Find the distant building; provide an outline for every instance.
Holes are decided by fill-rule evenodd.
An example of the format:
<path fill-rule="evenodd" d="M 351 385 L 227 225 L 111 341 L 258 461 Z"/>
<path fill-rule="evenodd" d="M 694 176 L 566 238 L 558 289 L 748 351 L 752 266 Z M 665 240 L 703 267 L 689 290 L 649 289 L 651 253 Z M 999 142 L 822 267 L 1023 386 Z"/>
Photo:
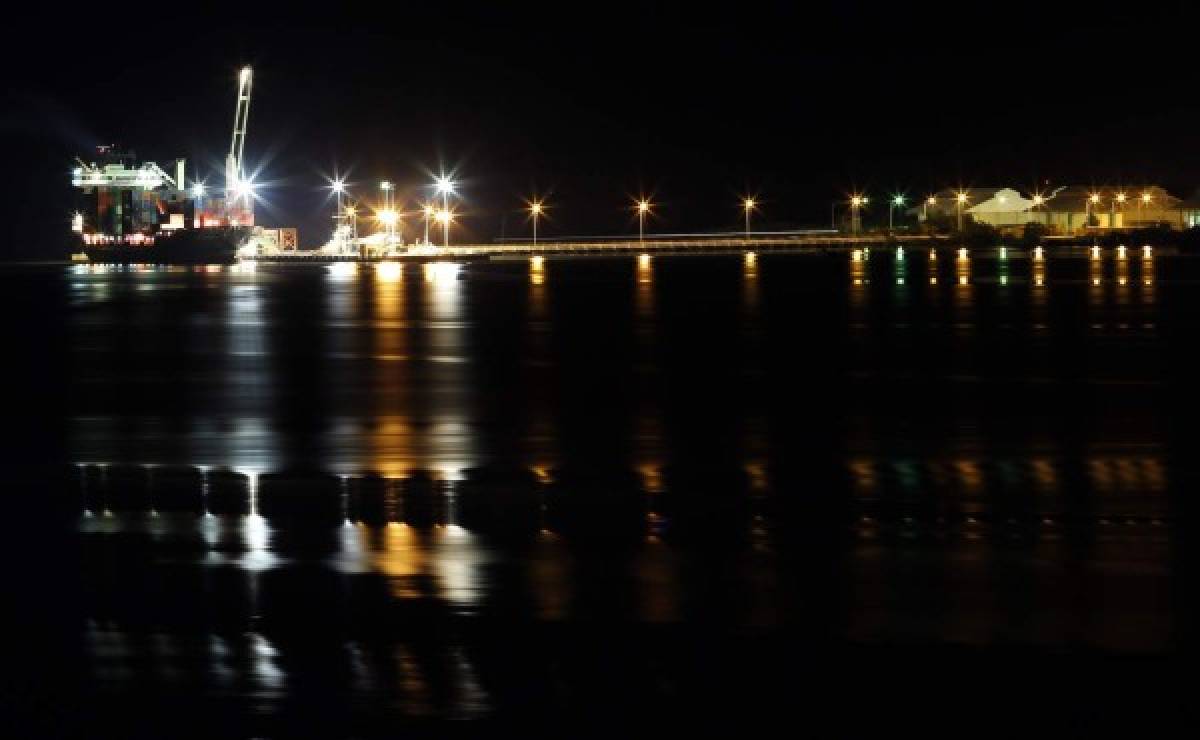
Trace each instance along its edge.
<path fill-rule="evenodd" d="M 959 190 L 945 189 L 933 195 L 919 207 L 913 210 L 921 222 L 931 218 L 939 218 L 954 221 L 959 217 L 959 195 L 966 196 L 961 207 L 964 222 L 968 216 L 978 223 L 984 223 L 1000 228 L 1022 226 L 1032 220 L 1031 209 L 1035 201 L 1013 188 L 1003 187 L 973 187 Z"/>
<path fill-rule="evenodd" d="M 1182 228 L 1200 228 L 1200 191 L 1188 199 L 1180 202 L 1180 221 Z"/>
<path fill-rule="evenodd" d="M 1182 201 L 1159 186 L 1132 187 L 1096 186 L 1062 186 L 1048 192 L 1043 202 L 1033 207 L 1036 222 L 1045 224 L 1055 233 L 1069 234 L 1090 229 L 1126 229 L 1165 226 L 1172 228 L 1183 228 L 1184 224 L 1181 208 Z"/>
<path fill-rule="evenodd" d="M 1068 235 L 1089 230 L 1149 228 L 1159 226 L 1177 229 L 1200 226 L 1200 194 L 1185 202 L 1158 186 L 1130 187 L 1102 186 L 1060 186 L 1039 194 L 1023 193 L 1014 188 L 992 187 L 941 190 L 912 211 L 922 223 L 931 218 L 955 222 L 959 214 L 959 195 L 966 195 L 961 209 L 963 217 L 1004 230 L 1016 230 L 1031 222 L 1043 224 L 1053 233 Z"/>

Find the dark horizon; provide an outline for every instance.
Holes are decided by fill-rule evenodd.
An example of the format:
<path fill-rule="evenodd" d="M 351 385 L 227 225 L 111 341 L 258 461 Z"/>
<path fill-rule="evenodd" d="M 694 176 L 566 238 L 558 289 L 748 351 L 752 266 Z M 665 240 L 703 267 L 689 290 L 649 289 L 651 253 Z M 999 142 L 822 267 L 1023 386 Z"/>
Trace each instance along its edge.
<path fill-rule="evenodd" d="M 444 168 L 461 178 L 463 219 L 453 239 L 486 240 L 523 231 L 522 198 L 545 195 L 551 207 L 542 234 L 615 234 L 637 228 L 627 201 L 644 192 L 659 204 L 650 230 L 681 231 L 739 229 L 739 196 L 758 194 L 763 226 L 825 226 L 831 203 L 854 190 L 916 197 L 947 186 L 1117 183 L 1162 185 L 1185 198 L 1200 188 L 1200 155 L 1194 145 L 1195 83 L 1188 78 L 1189 29 L 1196 24 L 1196 11 L 1178 2 L 1144 14 L 1128 7 L 1044 8 L 1024 3 L 999 11 L 927 4 L 917 11 L 856 4 L 821 10 L 743 7 L 682 17 L 668 4 L 574 17 L 567 13 L 462 9 L 453 13 L 361 11 L 327 21 L 315 12 L 254 10 L 233 30 L 216 30 L 186 16 L 157 18 L 155 28 L 181 28 L 180 35 L 119 32 L 94 68 L 45 38 L 48 18 L 12 38 L 2 61 L 13 76 L 5 128 L 17 177 L 6 182 L 4 200 L 18 207 L 7 223 L 9 256 L 60 256 L 71 195 L 68 174 L 72 157 L 115 142 L 161 164 L 181 155 L 218 182 L 232 122 L 235 73 L 245 63 L 256 70 L 246 158 L 259 168 L 267 205 L 258 210 L 260 224 L 298 226 L 304 246 L 323 242 L 331 213 L 323 178 L 340 169 L 370 203 L 382 178 L 399 182 L 409 210 L 430 174 Z M 80 18 L 78 25 L 102 35 L 100 18 Z"/>

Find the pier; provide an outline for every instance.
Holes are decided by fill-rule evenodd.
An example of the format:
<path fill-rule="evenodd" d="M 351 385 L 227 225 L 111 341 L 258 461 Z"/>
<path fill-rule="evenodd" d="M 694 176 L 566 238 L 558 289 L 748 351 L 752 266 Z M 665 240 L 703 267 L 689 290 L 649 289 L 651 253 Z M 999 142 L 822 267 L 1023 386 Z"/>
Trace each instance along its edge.
<path fill-rule="evenodd" d="M 1046 238 L 1044 247 L 1025 247 L 1000 243 L 984 247 L 966 247 L 952 237 L 921 235 L 892 236 L 884 235 L 847 236 L 834 233 L 797 234 L 703 238 L 681 236 L 638 240 L 625 238 L 536 242 L 526 241 L 440 246 L 418 246 L 385 252 L 339 253 L 317 250 L 274 251 L 248 258 L 262 263 L 412 262 L 497 260 L 536 257 L 591 257 L 637 255 L 643 254 L 669 256 L 762 253 L 856 254 L 865 249 L 879 248 L 886 252 L 897 251 L 901 255 L 906 251 L 924 255 L 946 249 L 961 257 L 964 252 L 972 256 L 993 255 L 1002 259 L 1024 257 L 1039 259 L 1045 257 L 1097 258 L 1101 247 Z M 1145 256 L 1147 245 L 1132 245 L 1101 250 L 1124 256 Z M 1152 249 L 1159 254 L 1176 254 L 1178 250 L 1170 247 L 1156 246 Z"/>
<path fill-rule="evenodd" d="M 446 247 L 421 245 L 382 252 L 340 253 L 317 250 L 280 251 L 263 253 L 253 258 L 265 262 L 358 262 L 502 259 L 508 257 L 553 256 L 587 256 L 657 254 L 663 255 L 741 253 L 748 251 L 827 251 L 842 252 L 864 247 L 891 245 L 912 245 L 933 246 L 950 241 L 944 237 L 917 235 L 898 238 L 881 235 L 848 236 L 826 231 L 743 236 L 739 235 L 704 236 L 690 235 L 671 235 L 654 238 L 600 238 L 554 241 L 513 241 L 479 244 L 450 245 Z"/>

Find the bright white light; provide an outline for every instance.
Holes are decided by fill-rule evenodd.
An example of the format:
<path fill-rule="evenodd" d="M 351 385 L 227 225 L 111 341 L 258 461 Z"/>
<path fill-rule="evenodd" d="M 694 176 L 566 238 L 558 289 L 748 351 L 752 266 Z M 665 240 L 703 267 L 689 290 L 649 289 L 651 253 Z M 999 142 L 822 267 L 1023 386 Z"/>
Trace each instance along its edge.
<path fill-rule="evenodd" d="M 396 262 L 381 262 L 376 265 L 376 277 L 380 280 L 386 282 L 390 282 L 398 280 L 402 275 L 403 264 Z"/>
<path fill-rule="evenodd" d="M 429 262 L 424 265 L 424 276 L 427 282 L 436 283 L 441 283 L 458 280 L 457 279 L 463 265 L 457 263 L 441 262 Z"/>
<path fill-rule="evenodd" d="M 454 192 L 455 183 L 448 177 L 444 175 L 442 175 L 435 178 L 435 187 L 438 194 L 453 194 Z"/>
<path fill-rule="evenodd" d="M 340 180 L 334 180 L 331 184 L 332 191 L 336 194 L 340 194 L 344 193 L 345 189 L 344 181 Z"/>
<path fill-rule="evenodd" d="M 197 198 L 203 197 L 205 194 L 206 188 L 203 182 L 197 182 L 193 184 L 192 190 L 193 196 Z"/>

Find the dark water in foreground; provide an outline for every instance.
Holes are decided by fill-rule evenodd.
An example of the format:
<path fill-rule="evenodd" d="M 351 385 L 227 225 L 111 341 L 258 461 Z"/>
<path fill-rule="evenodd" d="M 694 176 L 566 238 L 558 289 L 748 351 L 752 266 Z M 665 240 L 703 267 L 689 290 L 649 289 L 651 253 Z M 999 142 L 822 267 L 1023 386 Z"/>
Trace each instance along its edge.
<path fill-rule="evenodd" d="M 17 571 L 47 570 L 25 598 L 54 606 L 53 644 L 31 648 L 54 692 L 31 701 L 41 719 L 64 732 L 121 736 L 360 735 L 435 718 L 610 720 L 790 716 L 802 724 L 829 719 L 850 730 L 877 722 L 1051 715 L 1064 724 L 1172 716 L 1184 708 L 1185 688 L 1167 678 L 1192 655 L 1192 497 L 1195 492 L 1196 342 L 1200 334 L 1200 260 L 1130 253 L 1126 259 L 955 257 L 786 255 L 581 259 L 332 270 L 314 266 L 168 270 L 25 268 L 0 279 L 35 295 L 64 340 L 56 409 L 68 472 L 31 491 L 65 513 L 69 531 L 29 542 Z"/>

